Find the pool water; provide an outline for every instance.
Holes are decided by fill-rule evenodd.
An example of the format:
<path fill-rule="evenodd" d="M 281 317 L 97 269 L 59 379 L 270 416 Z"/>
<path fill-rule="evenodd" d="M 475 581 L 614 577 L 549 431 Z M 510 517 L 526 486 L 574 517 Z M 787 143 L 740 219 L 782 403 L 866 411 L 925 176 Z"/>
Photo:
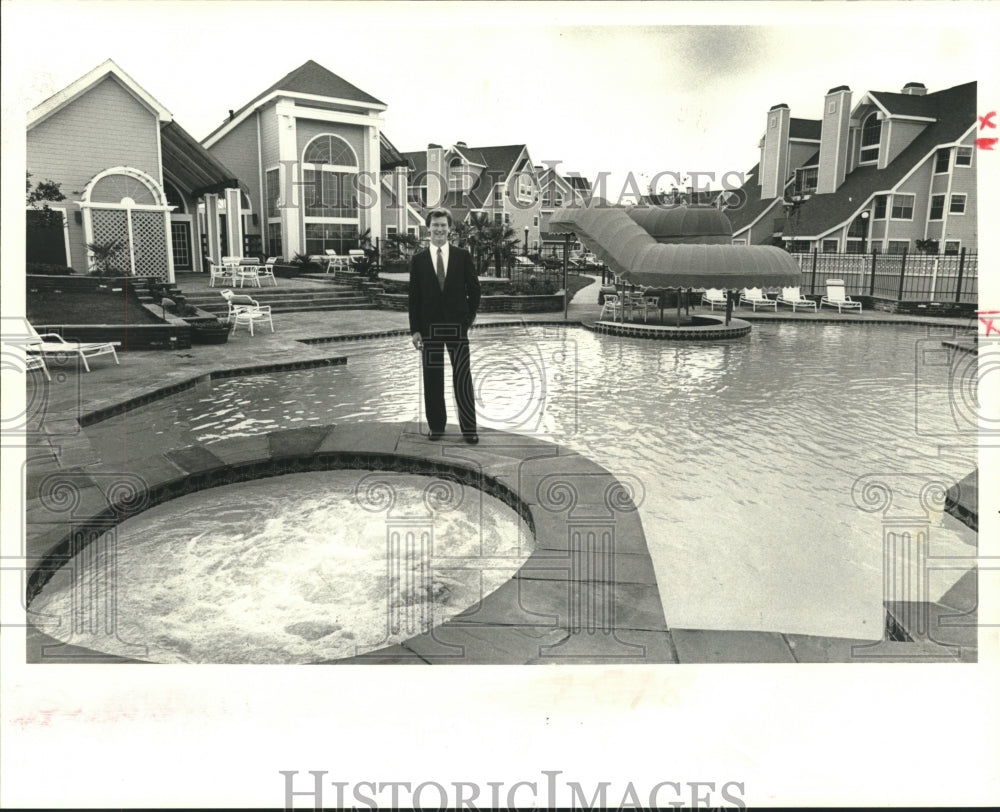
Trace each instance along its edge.
<path fill-rule="evenodd" d="M 597 335 L 582 329 L 538 326 L 477 329 L 470 337 L 480 426 L 542 437 L 589 456 L 635 488 L 668 624 L 676 628 L 765 630 L 874 639 L 881 637 L 883 620 L 883 533 L 902 511 L 930 532 L 930 560 L 948 559 L 947 566 L 931 567 L 925 599 L 935 600 L 971 566 L 976 535 L 935 506 L 921 507 L 918 496 L 926 487 L 957 482 L 976 466 L 974 357 L 942 353 L 942 336 L 917 327 L 757 323 L 749 337 L 729 342 L 657 342 Z M 342 366 L 217 381 L 86 428 L 93 445 L 125 459 L 164 449 L 298 426 L 365 421 L 408 421 L 421 419 L 419 358 L 405 337 L 339 344 L 349 362 Z M 881 483 L 895 495 L 891 509 L 874 510 L 872 483 Z M 456 433 L 453 407 L 448 431 Z"/>
<path fill-rule="evenodd" d="M 59 639 L 105 653 L 160 663 L 307 663 L 353 656 L 400 642 L 428 630 L 474 604 L 508 580 L 531 552 L 532 534 L 515 511 L 492 497 L 439 478 L 382 472 L 330 471 L 296 474 L 210 489 L 173 500 L 136 516 L 89 546 L 72 567 L 62 567 L 31 604 L 41 628 Z M 114 583 L 115 614 L 106 618 L 95 616 L 106 583 Z"/>

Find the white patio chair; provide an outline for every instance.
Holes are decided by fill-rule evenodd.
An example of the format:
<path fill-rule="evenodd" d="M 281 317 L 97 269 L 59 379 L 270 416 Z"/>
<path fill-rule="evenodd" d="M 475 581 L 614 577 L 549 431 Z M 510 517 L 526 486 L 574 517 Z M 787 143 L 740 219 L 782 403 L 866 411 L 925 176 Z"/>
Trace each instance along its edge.
<path fill-rule="evenodd" d="M 857 310 L 859 314 L 862 312 L 862 304 L 851 299 L 846 293 L 845 284 L 843 280 L 839 279 L 826 279 L 827 295 L 823 296 L 821 300 L 821 306 L 825 305 L 837 308 L 840 314 L 844 308 L 850 310 Z"/>
<path fill-rule="evenodd" d="M 609 311 L 613 321 L 622 311 L 622 303 L 618 294 L 605 294 L 603 305 L 598 320 L 603 320 Z"/>
<path fill-rule="evenodd" d="M 214 287 L 215 280 L 220 280 L 225 284 L 231 284 L 233 278 L 230 267 L 220 264 L 216 264 L 207 256 L 205 256 L 205 262 L 210 274 L 210 287 Z"/>
<path fill-rule="evenodd" d="M 338 255 L 334 249 L 325 249 L 325 256 L 327 260 L 327 264 L 326 273 L 333 273 L 335 277 L 337 270 L 344 270 L 348 268 L 350 261 L 349 257 Z"/>
<path fill-rule="evenodd" d="M 270 305 L 260 305 L 257 301 L 246 295 L 237 295 L 231 290 L 225 290 L 220 293 L 227 301 L 229 307 L 227 322 L 232 324 L 231 333 L 235 333 L 236 329 L 241 323 L 248 326 L 251 336 L 254 334 L 254 322 L 267 320 L 273 334 L 274 330 Z"/>
<path fill-rule="evenodd" d="M 780 294 L 776 300 L 778 303 L 792 306 L 794 313 L 798 306 L 815 311 L 817 310 L 817 303 L 801 294 L 799 287 L 783 287 Z"/>
<path fill-rule="evenodd" d="M 91 371 L 87 359 L 111 353 L 116 364 L 120 364 L 115 347 L 120 346 L 120 342 L 83 342 L 67 340 L 55 333 L 38 334 L 33 326 L 29 324 L 31 336 L 25 342 L 26 350 L 30 353 L 63 357 L 74 355 L 80 359 L 86 371 Z"/>
<path fill-rule="evenodd" d="M 709 288 L 704 293 L 701 300 L 701 304 L 709 304 L 712 311 L 717 304 L 725 308 L 727 303 L 727 292 L 721 289 Z"/>
<path fill-rule="evenodd" d="M 31 351 L 30 346 L 26 346 L 25 364 L 26 362 L 25 371 L 31 371 L 37 369 L 41 369 L 44 373 L 47 380 L 51 381 L 51 377 L 43 356 Z"/>
<path fill-rule="evenodd" d="M 274 266 L 277 260 L 277 257 L 268 257 L 266 260 L 264 265 L 258 266 L 258 275 L 259 279 L 270 278 L 274 286 L 276 286 L 276 279 L 274 273 Z"/>
<path fill-rule="evenodd" d="M 258 264 L 241 264 L 236 266 L 234 284 L 237 280 L 241 289 L 248 280 L 252 286 L 260 287 L 260 273 Z"/>
<path fill-rule="evenodd" d="M 745 303 L 751 305 L 754 313 L 759 305 L 764 309 L 769 307 L 776 311 L 777 309 L 777 301 L 770 299 L 765 296 L 760 288 L 756 287 L 752 288 L 744 288 L 741 292 L 739 300 L 739 307 Z"/>

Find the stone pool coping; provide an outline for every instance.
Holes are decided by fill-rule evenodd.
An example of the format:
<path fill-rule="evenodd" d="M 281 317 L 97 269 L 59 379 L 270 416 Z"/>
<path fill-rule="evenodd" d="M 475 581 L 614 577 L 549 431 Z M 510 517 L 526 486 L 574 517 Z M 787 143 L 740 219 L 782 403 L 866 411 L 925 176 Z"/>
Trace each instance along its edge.
<path fill-rule="evenodd" d="M 632 501 L 628 484 L 583 455 L 541 439 L 483 429 L 479 446 L 466 445 L 457 434 L 432 443 L 417 424 L 372 422 L 293 429 L 152 453 L 131 464 L 127 474 L 108 464 L 52 472 L 40 478 L 27 506 L 27 560 L 35 563 L 29 574 L 27 597 L 32 597 L 55 569 L 72 555 L 74 544 L 86 543 L 129 516 L 175 497 L 217 485 L 282 474 L 332 469 L 397 470 L 453 479 L 497 496 L 523 514 L 536 535 L 535 549 L 512 578 L 477 604 L 445 623 L 400 644 L 329 664 L 526 664 L 828 662 L 972 662 L 977 657 L 975 625 L 959 626 L 949 639 L 863 641 L 766 632 L 670 629 L 667 623 L 639 515 Z M 137 662 L 59 642 L 29 623 L 26 658 L 33 663 Z M 974 571 L 937 605 L 921 608 L 937 618 L 966 617 L 976 601 Z M 917 615 L 913 607 L 887 607 L 899 623 Z"/>

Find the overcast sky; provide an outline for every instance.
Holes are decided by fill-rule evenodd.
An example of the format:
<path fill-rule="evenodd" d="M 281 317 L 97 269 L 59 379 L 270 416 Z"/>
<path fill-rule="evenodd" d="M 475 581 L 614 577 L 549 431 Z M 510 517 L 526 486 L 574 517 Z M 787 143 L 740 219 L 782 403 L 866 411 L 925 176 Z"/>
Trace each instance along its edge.
<path fill-rule="evenodd" d="M 996 75 L 998 67 L 983 19 L 993 11 L 981 3 L 763 4 L 444 3 L 134 2 L 4 4 L 4 107 L 30 108 L 104 60 L 111 57 L 200 140 L 237 107 L 310 58 L 388 104 L 385 133 L 403 151 L 424 149 L 428 142 L 491 145 L 526 143 L 535 162 L 560 161 L 560 169 L 596 178 L 599 172 L 610 172 L 609 193 L 622 189 L 630 171 L 644 187 L 659 172 L 713 172 L 718 186 L 724 172 L 748 170 L 754 163 L 767 109 L 777 102 L 789 103 L 793 117 L 819 118 L 826 90 L 847 83 L 858 98 L 867 89 L 898 91 L 907 81 L 923 81 L 931 91 Z"/>

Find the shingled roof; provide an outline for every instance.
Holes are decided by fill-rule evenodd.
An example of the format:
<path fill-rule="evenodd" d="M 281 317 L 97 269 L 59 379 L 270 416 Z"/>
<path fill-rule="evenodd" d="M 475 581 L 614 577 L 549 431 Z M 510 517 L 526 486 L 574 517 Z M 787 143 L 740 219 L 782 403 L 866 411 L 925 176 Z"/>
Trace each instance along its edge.
<path fill-rule="evenodd" d="M 488 201 L 496 181 L 507 178 L 516 168 L 516 161 L 525 149 L 525 144 L 513 145 L 482 147 L 472 147 L 456 145 L 450 149 L 458 152 L 472 164 L 485 167 L 479 173 L 471 190 L 467 193 L 449 192 L 443 202 L 445 206 L 455 209 L 468 209 L 471 203 L 473 208 L 480 208 Z M 416 175 L 424 175 L 427 166 L 426 151 L 402 152 L 402 157 L 409 162 Z"/>
<path fill-rule="evenodd" d="M 822 120 L 791 118 L 789 125 L 789 138 L 794 139 L 820 140 L 821 134 Z"/>
<path fill-rule="evenodd" d="M 916 116 L 935 119 L 886 167 L 861 166 L 849 173 L 835 194 L 815 194 L 800 205 L 797 213 L 796 232 L 798 239 L 815 239 L 846 222 L 867 205 L 872 195 L 891 190 L 922 160 L 939 145 L 954 143 L 976 122 L 976 82 L 971 82 L 923 96 L 872 91 L 867 94 L 895 115 Z M 759 164 L 750 171 L 742 189 L 748 200 L 740 209 L 727 209 L 726 213 L 732 222 L 734 234 L 744 229 L 775 203 L 776 198 L 760 200 Z M 818 164 L 818 153 L 802 165 L 809 166 Z"/>
<path fill-rule="evenodd" d="M 310 60 L 287 74 L 233 113 L 228 120 L 215 129 L 203 140 L 207 140 L 225 127 L 233 120 L 238 118 L 246 111 L 253 108 L 261 101 L 277 91 L 282 91 L 312 95 L 387 107 L 385 103 L 358 88 L 314 61 Z"/>
<path fill-rule="evenodd" d="M 871 166 L 861 166 L 850 173 L 835 194 L 814 195 L 800 206 L 796 227 L 798 239 L 815 238 L 847 221 L 851 216 L 865 207 L 872 195 L 892 189 L 917 164 L 939 145 L 952 143 L 959 139 L 976 121 L 977 87 L 975 81 L 921 97 L 902 94 L 881 94 L 879 95 L 919 101 L 921 106 L 905 104 L 905 109 L 922 111 L 908 114 L 932 116 L 937 120 L 929 124 L 884 170 Z"/>

